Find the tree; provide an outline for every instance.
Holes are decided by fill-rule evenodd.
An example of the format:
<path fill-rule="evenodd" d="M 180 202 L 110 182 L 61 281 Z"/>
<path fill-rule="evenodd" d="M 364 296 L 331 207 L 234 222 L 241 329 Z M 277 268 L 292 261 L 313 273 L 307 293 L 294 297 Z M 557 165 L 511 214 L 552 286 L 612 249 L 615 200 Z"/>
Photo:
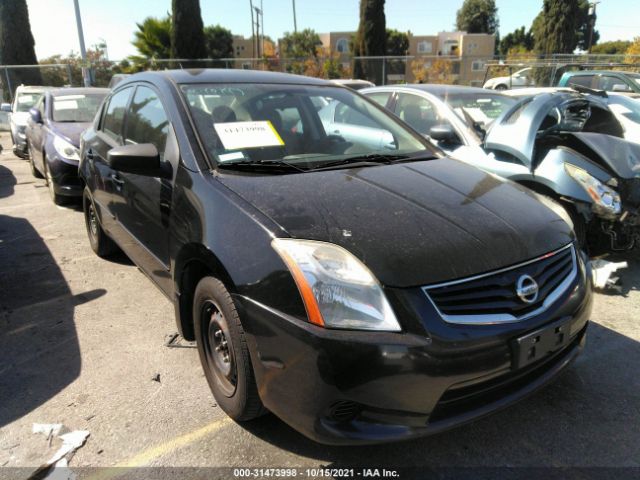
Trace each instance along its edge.
<path fill-rule="evenodd" d="M 524 25 L 522 27 L 504 36 L 499 44 L 499 53 L 502 55 L 506 55 L 511 51 L 529 51 L 533 49 L 533 36 L 531 30 L 526 31 Z"/>
<path fill-rule="evenodd" d="M 201 59 L 207 56 L 203 24 L 200 7 L 199 0 L 172 0 L 172 18 L 171 41 L 171 58 L 182 59 Z"/>
<path fill-rule="evenodd" d="M 0 0 L 0 64 L 11 65 L 34 65 L 38 63 L 34 48 L 35 42 L 31 30 L 26 0 Z M 42 84 L 42 77 L 39 68 L 31 68 L 29 69 L 15 69 L 10 71 L 10 77 L 13 88 L 22 83 L 29 85 L 37 85 Z"/>
<path fill-rule="evenodd" d="M 633 42 L 626 51 L 625 63 L 640 64 L 640 37 L 635 37 Z"/>
<path fill-rule="evenodd" d="M 406 56 L 409 49 L 409 37 L 407 33 L 403 32 L 393 29 L 386 29 L 386 55 L 393 56 Z"/>
<path fill-rule="evenodd" d="M 566 53 L 572 53 L 577 47 L 585 51 L 588 47 L 589 26 L 590 19 L 588 13 L 589 7 L 588 0 L 544 0 L 542 10 L 534 21 L 531 29 L 534 39 L 534 48 L 538 53 L 546 55 Z M 594 30 L 591 44 L 597 43 L 600 34 Z"/>
<path fill-rule="evenodd" d="M 286 32 L 280 42 L 280 52 L 282 57 L 300 59 L 317 56 L 317 50 L 322 44 L 319 36 L 313 29 L 307 29 L 294 33 Z"/>
<path fill-rule="evenodd" d="M 232 58 L 234 53 L 233 48 L 233 35 L 231 31 L 219 25 L 214 26 L 207 26 L 204 30 L 204 34 L 208 59 L 209 58 L 215 59 L 224 58 Z"/>
<path fill-rule="evenodd" d="M 628 48 L 632 45 L 632 41 L 615 40 L 617 41 L 611 41 L 599 43 L 599 44 L 592 47 L 591 53 L 596 54 L 605 54 L 610 55 L 621 54 L 625 54 Z"/>
<path fill-rule="evenodd" d="M 456 28 L 460 31 L 465 31 L 469 33 L 480 33 L 493 34 L 497 32 L 499 26 L 498 11 L 494 0 L 465 0 L 461 8 L 457 11 L 456 20 Z"/>
<path fill-rule="evenodd" d="M 145 60 L 153 58 L 158 59 L 168 59 L 171 55 L 171 18 L 167 13 L 167 16 L 161 19 L 150 17 L 145 18 L 142 23 L 136 23 L 137 30 L 134 34 L 134 39 L 132 43 L 139 53 L 141 57 L 133 56 L 132 59 L 140 59 Z"/>
<path fill-rule="evenodd" d="M 386 52 L 386 21 L 384 9 L 385 0 L 360 0 L 360 21 L 354 44 L 356 56 L 383 56 Z M 382 83 L 382 65 L 380 61 L 372 60 L 356 62 L 354 66 L 354 75 L 358 78 L 365 78 L 377 84 Z"/>

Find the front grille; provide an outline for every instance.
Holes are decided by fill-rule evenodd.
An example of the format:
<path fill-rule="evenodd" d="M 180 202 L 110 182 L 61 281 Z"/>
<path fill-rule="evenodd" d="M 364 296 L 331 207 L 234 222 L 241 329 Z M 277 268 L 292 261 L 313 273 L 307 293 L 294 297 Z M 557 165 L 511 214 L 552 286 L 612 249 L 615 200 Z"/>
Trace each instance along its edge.
<path fill-rule="evenodd" d="M 488 324 L 520 321 L 541 313 L 557 300 L 559 296 L 567 290 L 577 274 L 577 262 L 575 248 L 571 244 L 559 250 L 522 264 L 495 272 L 453 282 L 425 287 L 424 290 L 445 321 L 452 323 L 473 324 Z M 519 280 L 525 286 L 537 285 L 538 291 L 537 298 L 533 295 L 519 296 L 518 291 Z"/>

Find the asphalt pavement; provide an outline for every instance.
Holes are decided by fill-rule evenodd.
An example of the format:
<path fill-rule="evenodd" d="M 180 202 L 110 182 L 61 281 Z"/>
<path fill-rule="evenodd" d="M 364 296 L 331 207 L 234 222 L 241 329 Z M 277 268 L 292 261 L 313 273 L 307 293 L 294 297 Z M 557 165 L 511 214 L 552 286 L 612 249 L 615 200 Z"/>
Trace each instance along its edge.
<path fill-rule="evenodd" d="M 70 468 L 85 477 L 114 477 L 149 467 L 208 467 L 206 478 L 240 477 L 242 472 L 218 468 L 297 468 L 297 477 L 305 477 L 306 469 L 319 467 L 413 469 L 420 471 L 467 467 L 466 473 L 493 472 L 492 468 L 545 467 L 567 473 L 560 467 L 584 467 L 580 477 L 602 471 L 590 467 L 640 467 L 640 254 L 623 256 L 630 268 L 620 272 L 622 291 L 597 294 L 585 353 L 555 383 L 511 408 L 455 430 L 411 442 L 371 447 L 327 447 L 308 440 L 271 415 L 243 425 L 231 422 L 217 406 L 206 384 L 194 347 L 184 343 L 180 349 L 164 346 L 176 329 L 172 305 L 125 256 L 108 261 L 97 258 L 89 248 L 80 204 L 58 208 L 51 202 L 44 181 L 32 176 L 27 162 L 12 155 L 6 132 L 0 138 L 5 150 L 0 156 L 0 477 L 23 476 L 48 460 L 61 444 L 59 439 L 32 433 L 33 423 L 62 423 L 69 431 L 88 430 L 91 436 L 70 461 Z M 116 467 L 120 469 L 88 471 L 87 467 Z"/>

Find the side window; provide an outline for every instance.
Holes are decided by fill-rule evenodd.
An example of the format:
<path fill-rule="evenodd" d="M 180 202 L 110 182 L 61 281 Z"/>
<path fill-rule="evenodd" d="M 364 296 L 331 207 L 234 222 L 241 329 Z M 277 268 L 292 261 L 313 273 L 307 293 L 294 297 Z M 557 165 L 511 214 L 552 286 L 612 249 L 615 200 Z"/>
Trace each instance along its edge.
<path fill-rule="evenodd" d="M 155 145 L 158 150 L 161 158 L 163 158 L 166 145 L 169 123 L 166 113 L 158 96 L 152 89 L 142 86 L 138 86 L 128 112 L 125 139 L 125 144 L 137 144 L 150 143 Z"/>
<path fill-rule="evenodd" d="M 395 114 L 420 133 L 425 135 L 429 134 L 431 128 L 440 125 L 453 126 L 445 119 L 439 116 L 436 106 L 426 99 L 416 95 L 399 92 L 395 110 Z"/>
<path fill-rule="evenodd" d="M 572 76 L 568 79 L 567 86 L 574 85 L 578 85 L 587 87 L 591 87 L 592 80 L 593 76 L 589 75 L 574 75 L 576 76 Z"/>
<path fill-rule="evenodd" d="M 615 85 L 621 85 L 626 86 L 625 81 L 617 77 L 605 75 L 603 75 L 598 78 L 598 87 L 596 88 L 607 91 L 612 91 Z"/>
<path fill-rule="evenodd" d="M 343 103 L 339 103 L 336 107 L 335 112 L 335 122 L 338 123 L 354 125 L 362 127 L 375 128 L 381 128 L 371 118 L 366 116 L 349 106 Z"/>
<path fill-rule="evenodd" d="M 385 107 L 388 102 L 390 95 L 391 97 L 391 92 L 376 92 L 374 93 L 366 93 L 365 96 L 366 96 L 377 103 L 384 107 Z"/>
<path fill-rule="evenodd" d="M 114 94 L 109 101 L 102 121 L 101 130 L 108 136 L 122 144 L 122 133 L 125 111 L 132 89 L 133 88 L 127 88 Z"/>

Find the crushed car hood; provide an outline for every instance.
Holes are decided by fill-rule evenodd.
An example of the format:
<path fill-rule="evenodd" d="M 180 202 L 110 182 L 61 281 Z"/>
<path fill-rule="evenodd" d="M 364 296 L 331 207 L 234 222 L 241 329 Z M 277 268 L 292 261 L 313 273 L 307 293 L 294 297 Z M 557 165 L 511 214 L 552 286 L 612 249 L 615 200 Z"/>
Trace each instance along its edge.
<path fill-rule="evenodd" d="M 640 144 L 634 143 L 627 140 L 608 135 L 596 133 L 581 132 L 572 134 L 597 154 L 601 158 L 605 165 L 602 165 L 609 169 L 619 177 L 627 179 L 640 177 Z"/>
<path fill-rule="evenodd" d="M 543 206 L 532 191 L 450 158 L 411 163 L 282 175 L 249 175 L 225 173 L 218 177 L 221 182 L 251 203 L 295 238 L 332 242 L 346 248 L 364 262 L 384 285 L 399 287 L 418 286 L 460 278 L 509 266 L 550 252 L 573 241 L 573 234 L 569 225 L 551 210 Z"/>
<path fill-rule="evenodd" d="M 493 124 L 485 136 L 484 145 L 485 150 L 490 151 L 495 150 L 508 153 L 516 158 L 531 170 L 538 166 L 533 164 L 535 149 L 539 131 L 548 114 L 556 109 L 562 109 L 568 105 L 589 104 L 593 106 L 595 102 L 590 101 L 580 94 L 571 92 L 540 93 L 533 97 L 525 97 L 501 115 Z M 605 105 L 598 104 L 600 108 L 608 109 Z"/>

